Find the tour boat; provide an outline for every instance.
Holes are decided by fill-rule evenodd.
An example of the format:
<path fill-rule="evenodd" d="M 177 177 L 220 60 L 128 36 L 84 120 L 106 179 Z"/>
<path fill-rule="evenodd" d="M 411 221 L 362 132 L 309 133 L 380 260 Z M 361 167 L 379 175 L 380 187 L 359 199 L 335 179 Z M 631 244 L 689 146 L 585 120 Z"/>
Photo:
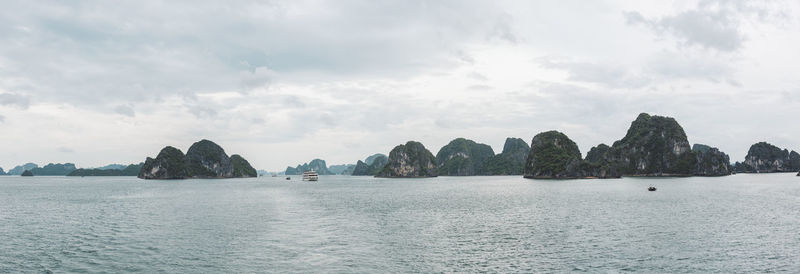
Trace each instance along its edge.
<path fill-rule="evenodd" d="M 656 187 L 652 186 L 650 186 L 649 188 L 648 186 L 648 191 L 656 191 Z"/>
<path fill-rule="evenodd" d="M 302 180 L 305 181 L 318 181 L 318 173 L 314 171 L 305 171 L 303 174 Z"/>

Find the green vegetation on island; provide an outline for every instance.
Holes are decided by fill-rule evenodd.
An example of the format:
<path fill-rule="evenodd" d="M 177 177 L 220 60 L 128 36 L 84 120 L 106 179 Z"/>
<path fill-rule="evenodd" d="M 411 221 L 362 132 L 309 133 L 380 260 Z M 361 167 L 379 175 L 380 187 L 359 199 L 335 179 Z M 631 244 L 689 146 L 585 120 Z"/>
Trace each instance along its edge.
<path fill-rule="evenodd" d="M 490 158 L 494 156 L 494 152 L 489 145 L 477 143 L 471 140 L 463 138 L 456 138 L 440 149 L 436 156 L 438 174 L 444 176 L 462 176 L 485 175 L 490 175 L 487 165 Z"/>
<path fill-rule="evenodd" d="M 722 152 L 717 148 L 701 144 L 694 144 L 692 147 L 692 153 L 696 156 L 694 174 L 696 176 L 721 176 L 730 175 L 732 171 L 732 168 L 730 164 L 730 157 L 726 154 Z"/>
<path fill-rule="evenodd" d="M 258 176 L 256 171 L 250 164 L 246 159 L 237 154 L 230 155 L 230 160 L 233 167 L 233 177 L 256 177 Z"/>
<path fill-rule="evenodd" d="M 507 138 L 502 152 L 489 158 L 486 169 L 487 169 L 489 174 L 494 175 L 522 175 L 524 170 L 525 162 L 529 154 L 530 148 L 526 142 L 519 138 Z"/>
<path fill-rule="evenodd" d="M 563 133 L 556 131 L 548 131 L 537 134 L 532 140 L 530 152 L 524 170 L 524 178 L 575 178 L 584 177 L 582 173 L 582 161 L 581 154 L 577 145 Z"/>
<path fill-rule="evenodd" d="M 126 166 L 122 169 L 111 168 L 107 169 L 98 168 L 88 169 L 76 169 L 65 176 L 137 176 L 140 172 L 143 163 L 138 164 L 133 164 Z"/>
<path fill-rule="evenodd" d="M 631 124 L 625 137 L 613 144 L 611 149 L 605 154 L 610 163 L 615 163 L 623 175 L 632 176 L 689 176 L 693 174 L 696 159 L 692 153 L 687 137 L 683 129 L 673 117 L 653 116 L 642 112 Z"/>
<path fill-rule="evenodd" d="M 223 178 L 256 177 L 256 170 L 245 160 L 240 156 L 229 157 L 220 146 L 211 141 L 205 139 L 193 144 L 184 156 L 180 150 L 170 146 L 163 148 L 155 159 L 148 157 L 142 166 L 138 177 L 144 179 L 174 179 L 197 178 Z"/>
<path fill-rule="evenodd" d="M 405 144 L 396 146 L 390 153 L 388 157 L 388 161 L 384 168 L 375 177 L 400 178 L 436 177 L 438 174 L 436 164 L 436 159 L 431 152 L 424 147 L 420 142 L 410 141 Z"/>

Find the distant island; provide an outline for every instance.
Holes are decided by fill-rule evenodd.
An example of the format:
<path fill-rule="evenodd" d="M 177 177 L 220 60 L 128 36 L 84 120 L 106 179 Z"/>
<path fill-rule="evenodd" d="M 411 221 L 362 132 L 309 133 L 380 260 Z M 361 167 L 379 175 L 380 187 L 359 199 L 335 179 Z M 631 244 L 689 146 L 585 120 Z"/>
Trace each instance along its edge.
<path fill-rule="evenodd" d="M 117 168 L 122 165 L 115 165 L 117 164 L 105 166 L 109 168 L 104 168 L 84 169 L 82 168 L 74 170 L 65 176 L 138 176 L 144 163 L 137 164 L 133 164 L 126 166 L 122 166 L 122 169 Z"/>
<path fill-rule="evenodd" d="M 138 175 L 139 178 L 146 179 L 176 179 L 199 178 L 209 179 L 220 178 L 233 178 L 256 177 L 258 172 L 249 164 L 249 162 L 239 155 L 235 154 L 229 157 L 221 147 L 215 143 L 204 139 L 195 143 L 190 147 L 185 155 L 179 149 L 169 146 L 163 148 L 155 158 L 147 157 Z"/>
<path fill-rule="evenodd" d="M 38 168 L 38 165 L 34 163 L 25 163 L 27 164 L 20 165 L 13 168 L 9 170 L 6 174 L 9 175 L 20 175 L 25 171 L 27 170 L 31 170 L 35 168 Z"/>
<path fill-rule="evenodd" d="M 297 167 L 287 167 L 284 173 L 286 175 L 300 175 L 307 171 L 316 171 L 320 175 L 334 175 L 334 173 L 328 170 L 327 166 L 325 161 L 320 159 L 314 159 L 308 163 L 305 163 L 301 165 L 297 165 Z"/>
<path fill-rule="evenodd" d="M 379 153 L 366 157 L 364 161 L 358 160 L 352 173 L 353 176 L 374 176 L 378 174 L 388 162 L 388 156 Z"/>

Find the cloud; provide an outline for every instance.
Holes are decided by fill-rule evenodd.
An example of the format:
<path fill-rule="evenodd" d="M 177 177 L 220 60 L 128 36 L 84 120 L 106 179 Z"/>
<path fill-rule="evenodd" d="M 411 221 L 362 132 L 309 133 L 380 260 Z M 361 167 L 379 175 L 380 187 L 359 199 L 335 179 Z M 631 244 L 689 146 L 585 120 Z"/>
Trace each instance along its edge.
<path fill-rule="evenodd" d="M 135 116 L 135 112 L 133 108 L 130 106 L 124 105 L 120 105 L 114 108 L 114 112 L 115 112 L 122 115 L 130 117 L 134 117 Z"/>
<path fill-rule="evenodd" d="M 30 105 L 30 99 L 28 96 L 19 94 L 11 93 L 0 93 L 0 105 L 6 105 L 18 107 L 22 109 L 27 109 Z"/>
<path fill-rule="evenodd" d="M 649 18 L 636 11 L 627 11 L 622 13 L 628 25 L 641 25 L 651 30 L 659 37 L 671 36 L 678 40 L 681 46 L 697 46 L 707 49 L 712 49 L 724 52 L 740 51 L 747 39 L 742 26 L 754 16 L 758 21 L 777 20 L 786 20 L 791 17 L 785 13 L 789 4 L 776 1 L 728 1 L 704 0 L 698 2 L 694 9 L 684 10 L 671 15 Z"/>
<path fill-rule="evenodd" d="M 653 79 L 633 69 L 624 66 L 611 63 L 602 63 L 580 62 L 570 60 L 568 59 L 548 56 L 535 59 L 535 62 L 539 64 L 545 68 L 563 70 L 568 73 L 567 79 L 572 81 L 601 84 L 608 87 L 617 88 L 641 88 L 651 83 Z"/>
<path fill-rule="evenodd" d="M 700 46 L 704 48 L 720 50 L 721 51 L 735 51 L 741 48 L 745 38 L 744 34 L 740 32 L 738 20 L 725 10 L 718 10 L 714 11 L 704 10 L 689 10 L 671 16 L 667 16 L 657 19 L 649 19 L 637 12 L 625 12 L 624 15 L 628 24 L 635 25 L 643 25 L 654 31 L 657 35 L 662 36 L 669 34 L 677 38 L 683 45 L 692 46 Z"/>
<path fill-rule="evenodd" d="M 6 122 L 5 121 L 5 116 L 1 115 L 0 116 L 0 123 Z"/>
<path fill-rule="evenodd" d="M 76 150 L 66 147 L 59 147 L 57 148 L 58 152 L 65 153 L 74 153 L 75 151 Z"/>

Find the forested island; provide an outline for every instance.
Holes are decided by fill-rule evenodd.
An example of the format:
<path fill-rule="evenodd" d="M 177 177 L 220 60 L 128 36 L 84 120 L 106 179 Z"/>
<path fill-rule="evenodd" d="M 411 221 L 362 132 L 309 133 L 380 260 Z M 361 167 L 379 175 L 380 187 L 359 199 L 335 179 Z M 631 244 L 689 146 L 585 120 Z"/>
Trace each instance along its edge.
<path fill-rule="evenodd" d="M 229 157 L 221 147 L 215 143 L 204 139 L 191 145 L 186 154 L 176 148 L 169 146 L 163 148 L 155 158 L 147 157 L 138 175 L 139 178 L 146 179 L 176 179 L 199 178 L 209 179 L 224 178 L 233 178 L 256 177 L 258 172 L 249 164 L 249 162 L 239 155 L 235 154 Z"/>
<path fill-rule="evenodd" d="M 108 168 L 78 169 L 74 170 L 65 176 L 136 176 L 139 174 L 142 167 L 144 163 L 140 163 L 138 164 L 132 164 L 120 169 L 117 167 Z"/>

